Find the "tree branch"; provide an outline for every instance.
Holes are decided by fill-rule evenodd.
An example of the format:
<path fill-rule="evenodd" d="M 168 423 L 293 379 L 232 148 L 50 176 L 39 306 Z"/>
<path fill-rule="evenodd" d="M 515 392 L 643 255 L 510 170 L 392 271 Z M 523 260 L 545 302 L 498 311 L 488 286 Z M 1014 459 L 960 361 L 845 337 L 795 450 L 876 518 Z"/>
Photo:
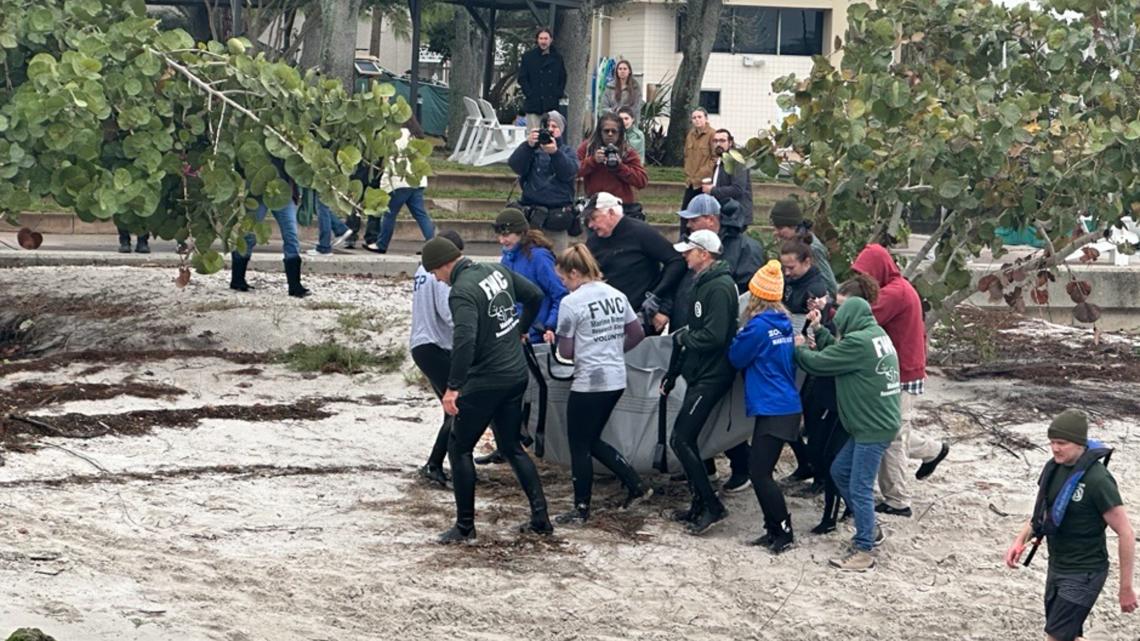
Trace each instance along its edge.
<path fill-rule="evenodd" d="M 952 223 L 957 219 L 958 215 L 961 210 L 955 210 L 948 215 L 911 260 L 904 273 L 904 277 L 909 280 L 914 278 L 917 274 L 919 268 L 926 257 Z"/>

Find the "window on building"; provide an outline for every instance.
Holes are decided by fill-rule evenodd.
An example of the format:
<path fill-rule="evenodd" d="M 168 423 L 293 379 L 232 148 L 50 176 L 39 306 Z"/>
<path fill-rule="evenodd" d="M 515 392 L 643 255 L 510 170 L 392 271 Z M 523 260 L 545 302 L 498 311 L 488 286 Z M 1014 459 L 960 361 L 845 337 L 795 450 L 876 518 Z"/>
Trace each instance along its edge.
<path fill-rule="evenodd" d="M 822 54 L 825 10 L 743 6 L 724 6 L 712 51 L 718 53 L 787 55 L 806 56 Z M 681 51 L 685 14 L 683 7 L 677 14 L 676 50 Z"/>
<path fill-rule="evenodd" d="M 704 108 L 710 115 L 720 114 L 720 90 L 701 90 L 699 97 L 699 106 Z"/>

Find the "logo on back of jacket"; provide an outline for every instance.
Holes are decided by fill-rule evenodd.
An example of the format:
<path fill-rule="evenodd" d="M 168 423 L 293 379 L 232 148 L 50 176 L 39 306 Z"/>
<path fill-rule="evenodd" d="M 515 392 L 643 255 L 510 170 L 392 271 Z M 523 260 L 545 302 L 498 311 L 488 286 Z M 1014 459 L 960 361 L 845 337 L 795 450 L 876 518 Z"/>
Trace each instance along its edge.
<path fill-rule="evenodd" d="M 514 298 L 509 288 L 509 283 L 506 277 L 500 273 L 495 271 L 479 282 L 479 286 L 487 297 L 488 303 L 488 316 L 496 320 L 498 324 L 495 337 L 500 338 L 514 329 L 519 321 Z"/>
<path fill-rule="evenodd" d="M 896 351 L 889 336 L 884 335 L 872 338 L 872 343 L 879 359 L 875 369 L 876 373 L 886 378 L 887 382 L 886 390 L 881 392 L 880 396 L 892 396 L 900 393 L 900 376 L 897 362 Z"/>

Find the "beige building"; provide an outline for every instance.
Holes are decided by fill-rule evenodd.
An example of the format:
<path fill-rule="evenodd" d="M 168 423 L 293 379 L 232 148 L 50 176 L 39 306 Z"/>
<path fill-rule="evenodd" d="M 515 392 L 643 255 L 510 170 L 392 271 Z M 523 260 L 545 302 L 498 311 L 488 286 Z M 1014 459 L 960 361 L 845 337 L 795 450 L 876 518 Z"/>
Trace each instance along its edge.
<path fill-rule="evenodd" d="M 813 54 L 833 55 L 834 36 L 845 30 L 834 25 L 845 25 L 848 0 L 725 0 L 720 27 L 701 85 L 701 104 L 709 110 L 712 125 L 729 129 L 740 142 L 784 118 L 770 85 L 776 78 L 792 73 L 802 77 L 811 71 Z M 684 4 L 658 0 L 637 0 L 598 18 L 595 25 L 596 56 L 606 55 L 629 60 L 645 91 L 652 91 L 659 82 L 672 80 L 680 64 L 679 29 Z"/>

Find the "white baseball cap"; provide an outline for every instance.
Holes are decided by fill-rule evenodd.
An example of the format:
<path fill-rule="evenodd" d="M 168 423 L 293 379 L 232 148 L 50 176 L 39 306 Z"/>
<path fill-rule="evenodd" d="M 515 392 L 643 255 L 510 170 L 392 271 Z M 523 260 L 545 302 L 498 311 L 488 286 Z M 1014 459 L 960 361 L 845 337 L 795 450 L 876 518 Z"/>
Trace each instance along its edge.
<path fill-rule="evenodd" d="M 621 207 L 623 203 L 621 199 L 607 192 L 599 192 L 590 198 L 585 207 L 583 212 L 586 219 L 590 218 L 594 211 L 603 211 L 617 207 Z"/>
<path fill-rule="evenodd" d="M 696 248 L 701 248 L 713 254 L 719 255 L 722 250 L 722 244 L 717 234 L 710 230 L 699 230 L 689 235 L 686 239 L 673 245 L 675 250 L 682 253 L 689 251 Z"/>

